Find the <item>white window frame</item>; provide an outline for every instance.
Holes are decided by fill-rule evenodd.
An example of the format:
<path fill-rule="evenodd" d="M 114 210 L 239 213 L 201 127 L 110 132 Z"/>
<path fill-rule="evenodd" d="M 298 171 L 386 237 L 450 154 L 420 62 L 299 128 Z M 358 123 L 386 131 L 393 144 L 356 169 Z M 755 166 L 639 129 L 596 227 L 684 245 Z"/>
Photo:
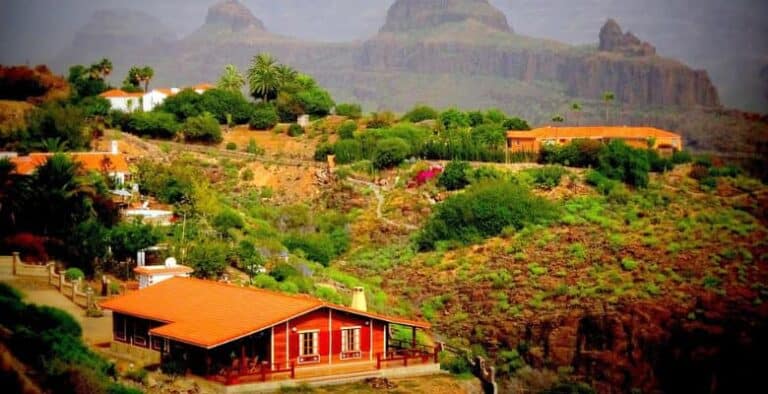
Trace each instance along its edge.
<path fill-rule="evenodd" d="M 361 350 L 361 326 L 354 326 L 350 327 L 341 327 L 341 334 L 342 352 L 356 352 Z M 353 331 L 353 343 L 351 347 L 349 345 L 349 339 L 347 336 L 348 331 Z"/>
<path fill-rule="evenodd" d="M 320 330 L 319 329 L 315 330 L 306 330 L 298 332 L 299 338 L 299 356 L 303 357 L 306 356 L 319 356 L 319 336 Z M 305 345 L 304 340 L 306 334 L 311 334 L 313 343 L 312 344 L 313 352 L 310 354 L 305 353 Z"/>

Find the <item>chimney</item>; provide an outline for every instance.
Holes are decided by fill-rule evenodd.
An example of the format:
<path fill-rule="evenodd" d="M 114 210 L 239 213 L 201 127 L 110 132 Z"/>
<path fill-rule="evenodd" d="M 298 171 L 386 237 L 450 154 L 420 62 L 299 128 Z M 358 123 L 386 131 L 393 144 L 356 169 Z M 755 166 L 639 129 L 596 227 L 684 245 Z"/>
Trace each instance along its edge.
<path fill-rule="evenodd" d="M 367 312 L 367 305 L 365 293 L 363 287 L 355 287 L 353 290 L 351 308 L 363 312 Z"/>
<path fill-rule="evenodd" d="M 119 154 L 119 148 L 118 141 L 114 140 L 112 140 L 111 143 L 111 154 Z"/>

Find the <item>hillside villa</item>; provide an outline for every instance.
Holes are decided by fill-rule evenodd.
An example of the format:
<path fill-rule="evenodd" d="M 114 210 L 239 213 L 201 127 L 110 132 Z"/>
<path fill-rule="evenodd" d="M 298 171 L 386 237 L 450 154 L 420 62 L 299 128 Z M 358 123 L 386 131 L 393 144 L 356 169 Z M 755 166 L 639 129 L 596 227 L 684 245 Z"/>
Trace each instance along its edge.
<path fill-rule="evenodd" d="M 131 176 L 130 168 L 124 155 L 119 152 L 118 141 L 112 141 L 110 152 L 74 152 L 66 153 L 74 162 L 79 164 L 84 171 L 88 172 L 92 171 L 106 174 L 119 184 L 124 184 L 130 180 Z M 15 166 L 15 173 L 22 175 L 31 175 L 39 167 L 45 164 L 54 154 L 52 153 L 32 153 L 27 156 L 21 156 L 11 157 L 10 160 Z"/>
<path fill-rule="evenodd" d="M 664 153 L 672 153 L 683 149 L 682 137 L 678 134 L 656 128 L 646 127 L 617 127 L 596 126 L 592 127 L 547 127 L 539 128 L 528 131 L 508 131 L 507 136 L 507 145 L 509 150 L 513 152 L 538 153 L 544 145 L 562 145 L 578 139 L 587 139 L 600 141 L 606 143 L 612 140 L 621 140 L 636 148 L 652 148 Z"/>
<path fill-rule="evenodd" d="M 112 109 L 124 112 L 128 112 L 143 111 L 147 112 L 151 111 L 161 104 L 169 97 L 178 94 L 183 89 L 175 88 L 157 88 L 145 93 L 142 92 L 134 93 L 127 92 L 120 89 L 114 89 L 104 92 L 100 96 L 106 99 L 110 102 Z M 207 83 L 202 83 L 188 88 L 202 95 L 205 91 L 215 88 L 215 86 Z"/>
<path fill-rule="evenodd" d="M 276 390 L 281 385 L 320 379 L 324 381 L 375 376 L 413 376 L 438 372 L 437 351 L 426 334 L 422 339 L 425 344 L 417 344 L 417 330 L 430 330 L 429 323 L 367 312 L 363 288 L 355 288 L 351 307 L 341 306 L 303 295 L 292 295 L 190 278 L 174 277 L 148 287 L 102 303 L 103 308 L 113 311 L 113 352 L 126 355 L 149 364 L 159 364 L 165 369 L 194 374 L 227 386 L 250 384 L 233 390 Z M 398 341 L 393 338 L 394 328 L 400 329 L 410 340 Z"/>

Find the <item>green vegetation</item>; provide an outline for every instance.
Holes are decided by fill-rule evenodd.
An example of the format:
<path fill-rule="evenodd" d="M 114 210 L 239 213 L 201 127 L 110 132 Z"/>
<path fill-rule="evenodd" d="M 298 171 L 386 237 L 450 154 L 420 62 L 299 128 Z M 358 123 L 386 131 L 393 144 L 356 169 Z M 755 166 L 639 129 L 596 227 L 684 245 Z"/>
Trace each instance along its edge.
<path fill-rule="evenodd" d="M 250 128 L 256 130 L 267 130 L 273 128 L 280 121 L 276 110 L 271 104 L 258 104 L 256 107 L 249 122 Z"/>
<path fill-rule="evenodd" d="M 435 120 L 439 118 L 439 113 L 434 109 L 428 106 L 422 105 L 418 105 L 413 108 L 403 116 L 402 120 L 410 122 L 415 123 L 421 122 L 427 120 Z"/>
<path fill-rule="evenodd" d="M 337 116 L 344 116 L 353 119 L 359 119 L 362 115 L 362 110 L 360 104 L 346 103 L 336 104 L 335 111 Z"/>
<path fill-rule="evenodd" d="M 435 248 L 438 242 L 448 241 L 463 244 L 476 242 L 484 238 L 501 234 L 506 227 L 519 230 L 528 225 L 545 223 L 554 218 L 556 210 L 552 204 L 541 198 L 533 196 L 525 187 L 508 182 L 493 182 L 472 186 L 464 193 L 452 196 L 439 206 L 416 238 L 416 244 L 420 250 L 430 250 Z"/>
<path fill-rule="evenodd" d="M 468 174 L 470 170 L 470 166 L 467 162 L 457 161 L 451 161 L 445 168 L 444 172 L 440 176 L 438 180 L 438 185 L 447 189 L 448 190 L 461 190 L 469 184 Z"/>
<path fill-rule="evenodd" d="M 186 141 L 210 143 L 218 143 L 222 141 L 221 129 L 216 119 L 210 113 L 206 112 L 201 115 L 188 118 L 184 124 L 183 129 L 183 134 Z"/>
<path fill-rule="evenodd" d="M 8 331 L 3 341 L 12 355 L 25 364 L 29 374 L 41 388 L 53 391 L 63 391 L 78 394 L 103 393 L 138 393 L 138 391 L 126 388 L 112 381 L 116 376 L 115 366 L 107 362 L 88 349 L 81 339 L 81 328 L 72 316 L 58 309 L 26 304 L 17 291 L 5 284 L 0 283 L 0 326 Z M 14 386 L 21 391 L 21 381 L 10 373 L 5 381 L 6 389 L 15 392 Z"/>

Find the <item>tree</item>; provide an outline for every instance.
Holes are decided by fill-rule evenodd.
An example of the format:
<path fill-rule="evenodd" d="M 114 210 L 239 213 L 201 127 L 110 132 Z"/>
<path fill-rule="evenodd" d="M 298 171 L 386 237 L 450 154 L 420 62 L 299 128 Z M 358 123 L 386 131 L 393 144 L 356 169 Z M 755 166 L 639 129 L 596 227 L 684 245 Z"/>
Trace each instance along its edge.
<path fill-rule="evenodd" d="M 650 170 L 650 164 L 648 159 L 648 155 L 645 150 L 632 148 L 624 142 L 620 140 L 613 140 L 600 151 L 598 158 L 599 164 L 598 171 L 610 179 L 619 180 L 636 187 L 646 187 L 648 184 L 648 173 Z"/>
<path fill-rule="evenodd" d="M 124 222 L 117 225 L 109 231 L 109 242 L 114 258 L 120 261 L 126 260 L 135 257 L 137 252 L 148 247 L 156 245 L 160 241 L 161 237 L 158 231 L 150 225 L 142 224 L 139 220 L 132 222 Z"/>
<path fill-rule="evenodd" d="M 240 92 L 245 83 L 244 76 L 240 72 L 235 65 L 231 64 L 226 65 L 222 74 L 217 84 L 217 88 L 227 91 L 236 92 Z"/>
<path fill-rule="evenodd" d="M 470 120 L 469 116 L 465 113 L 456 109 L 450 109 L 440 114 L 440 121 L 447 130 L 465 128 L 470 126 Z"/>
<path fill-rule="evenodd" d="M 439 118 L 439 113 L 434 109 L 428 106 L 424 105 L 417 105 L 408 112 L 403 116 L 403 120 L 415 123 L 421 122 L 425 120 L 435 120 Z"/>
<path fill-rule="evenodd" d="M 194 245 L 188 253 L 186 261 L 194 270 L 195 277 L 214 279 L 219 278 L 225 271 L 227 264 L 227 258 L 230 251 L 226 244 L 219 242 L 207 242 Z"/>
<path fill-rule="evenodd" d="M 197 141 L 207 143 L 218 143 L 222 141 L 222 135 L 219 123 L 210 113 L 206 112 L 201 115 L 188 118 L 183 127 L 184 138 L 188 141 Z"/>
<path fill-rule="evenodd" d="M 552 118 L 552 122 L 558 123 L 562 123 L 566 120 L 565 119 L 562 115 L 558 114 L 554 114 Z"/>
<path fill-rule="evenodd" d="M 192 116 L 200 115 L 203 111 L 203 104 L 202 106 L 203 96 L 191 89 L 185 89 L 175 95 L 169 97 L 157 108 L 161 111 L 175 115 L 176 119 L 179 121 L 183 121 Z"/>
<path fill-rule="evenodd" d="M 580 123 L 580 114 L 582 110 L 582 105 L 578 102 L 573 102 L 570 107 L 571 110 L 576 120 L 577 127 Z"/>
<path fill-rule="evenodd" d="M 273 105 L 266 103 L 259 103 L 253 111 L 252 116 L 249 122 L 250 129 L 261 130 L 265 130 L 272 129 L 279 121 L 278 115 Z"/>
<path fill-rule="evenodd" d="M 124 87 L 128 90 L 137 90 L 143 86 L 143 91 L 146 92 L 148 91 L 148 86 L 151 80 L 154 76 L 154 71 L 151 67 L 147 66 L 140 67 L 136 66 L 132 66 L 129 70 L 128 74 L 126 78 L 123 83 Z"/>
<path fill-rule="evenodd" d="M 108 87 L 102 76 L 103 72 L 97 70 L 93 64 L 89 69 L 82 65 L 76 65 L 71 67 L 70 67 L 67 80 L 72 88 L 71 94 L 74 101 L 76 102 L 84 98 L 98 95 L 108 89 Z"/>
<path fill-rule="evenodd" d="M 244 124 L 248 123 L 253 113 L 253 104 L 249 103 L 240 91 L 236 91 L 217 89 L 211 89 L 206 91 L 202 94 L 197 102 L 201 111 L 210 113 L 222 124 L 229 124 L 228 120 L 232 121 L 236 124 Z"/>
<path fill-rule="evenodd" d="M 610 104 L 614 101 L 616 97 L 614 92 L 610 91 L 605 91 L 607 92 L 604 92 L 602 97 L 605 104 L 605 118 L 606 124 L 609 120 L 609 112 Z"/>
<path fill-rule="evenodd" d="M 402 138 L 386 138 L 379 141 L 376 145 L 373 157 L 373 164 L 375 168 L 380 169 L 388 168 L 399 165 L 401 163 L 405 160 L 410 151 L 408 144 Z"/>
<path fill-rule="evenodd" d="M 336 104 L 335 111 L 336 115 L 341 116 L 345 116 L 351 119 L 359 119 L 362 115 L 362 109 L 359 104 L 351 103 Z"/>
<path fill-rule="evenodd" d="M 254 98 L 260 99 L 265 103 L 277 97 L 277 94 L 281 85 L 281 73 L 278 69 L 276 59 L 266 53 L 261 53 L 253 58 L 248 73 L 248 82 L 250 87 L 250 91 Z"/>
<path fill-rule="evenodd" d="M 250 240 L 241 240 L 238 246 L 238 255 L 241 269 L 242 267 L 249 276 L 249 280 L 250 284 L 253 284 L 253 278 L 262 266 L 264 262 L 264 260 L 261 254 Z"/>
<path fill-rule="evenodd" d="M 113 65 L 111 61 L 107 58 L 103 58 L 102 60 L 97 63 L 92 64 L 90 67 L 90 71 L 95 77 L 103 80 L 110 75 L 113 69 Z"/>

